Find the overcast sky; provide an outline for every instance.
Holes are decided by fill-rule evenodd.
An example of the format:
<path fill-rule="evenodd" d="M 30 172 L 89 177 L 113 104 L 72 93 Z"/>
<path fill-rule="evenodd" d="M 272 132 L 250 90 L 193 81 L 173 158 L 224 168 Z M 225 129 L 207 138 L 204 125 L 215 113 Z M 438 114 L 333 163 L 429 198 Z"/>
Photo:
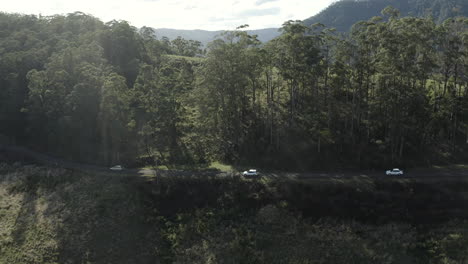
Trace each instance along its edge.
<path fill-rule="evenodd" d="M 113 19 L 120 20 L 127 20 L 135 27 L 147 26 L 158 28 L 191 29 L 220 30 L 229 30 L 243 24 L 249 24 L 251 29 L 256 29 L 274 27 L 280 27 L 282 23 L 290 19 L 297 20 L 302 20 L 314 15 L 329 5 L 334 0 L 199 0 L 195 1 L 171 0 L 3 0 L 0 6 L 0 11 L 39 15 L 67 14 L 76 11 L 81 11 L 95 16 L 106 22 Z"/>

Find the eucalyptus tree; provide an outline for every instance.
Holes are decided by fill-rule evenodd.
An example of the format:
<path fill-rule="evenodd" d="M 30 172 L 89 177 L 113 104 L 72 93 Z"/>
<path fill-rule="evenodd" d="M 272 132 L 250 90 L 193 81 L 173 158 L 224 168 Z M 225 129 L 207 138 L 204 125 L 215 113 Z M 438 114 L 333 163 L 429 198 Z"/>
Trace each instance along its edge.
<path fill-rule="evenodd" d="M 238 161 L 242 152 L 247 153 L 249 149 L 248 138 L 253 131 L 255 115 L 253 109 L 257 102 L 256 94 L 257 94 L 258 84 L 256 80 L 259 67 L 258 51 L 260 42 L 253 36 L 249 35 L 241 29 L 234 31 L 225 32 L 222 39 L 217 39 L 209 45 L 207 57 L 200 71 L 201 75 L 198 81 L 200 94 L 199 99 L 200 105 L 199 110 L 203 112 L 200 122 L 213 128 L 210 132 L 220 143 L 220 147 L 215 150 L 224 161 Z"/>
<path fill-rule="evenodd" d="M 99 106 L 100 110 L 98 117 L 98 124 L 100 144 L 99 155 L 103 162 L 108 165 L 125 163 L 133 160 L 138 153 L 136 146 L 136 138 L 134 120 L 131 111 L 132 96 L 131 92 L 127 86 L 125 78 L 115 73 L 110 73 L 105 77 L 100 90 L 101 97 Z"/>

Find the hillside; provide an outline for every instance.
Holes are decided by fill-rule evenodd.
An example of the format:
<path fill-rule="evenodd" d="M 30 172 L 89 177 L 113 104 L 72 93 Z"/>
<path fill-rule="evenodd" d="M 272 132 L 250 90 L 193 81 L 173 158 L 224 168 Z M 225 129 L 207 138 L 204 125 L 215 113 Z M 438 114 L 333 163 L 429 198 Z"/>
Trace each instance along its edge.
<path fill-rule="evenodd" d="M 0 41 L 0 133 L 3 140 L 69 160 L 109 167 L 119 164 L 126 167 L 159 166 L 206 166 L 215 161 L 249 167 L 301 171 L 328 169 L 410 167 L 467 161 L 468 91 L 466 34 L 468 30 L 466 18 L 456 18 L 452 23 L 436 24 L 427 18 L 406 17 L 361 25 L 354 36 L 336 40 L 334 33 L 322 28 L 309 34 L 305 27 L 293 21 L 286 23 L 282 35 L 266 45 L 261 45 L 245 31 L 232 31 L 213 43 L 210 49 L 202 51 L 198 42 L 179 39 L 172 41 L 154 39 L 153 29 L 139 31 L 125 21 L 102 22 L 98 19 L 78 12 L 66 16 L 40 17 L 0 13 L 0 27 L 4 29 Z"/>
<path fill-rule="evenodd" d="M 175 39 L 180 36 L 185 39 L 199 41 L 205 46 L 210 42 L 214 40 L 221 35 L 224 31 L 218 31 L 196 30 L 184 30 L 161 28 L 157 28 L 159 29 L 155 29 L 156 36 L 159 40 L 163 37 L 167 37 L 171 40 Z M 279 28 L 267 28 L 269 29 L 250 30 L 246 31 L 251 35 L 258 35 L 258 39 L 263 42 L 267 42 L 272 39 L 280 35 Z"/>
<path fill-rule="evenodd" d="M 468 1 L 462 0 L 363 0 L 340 0 L 335 2 L 318 14 L 304 20 L 304 22 L 307 26 L 317 23 L 321 23 L 329 27 L 333 27 L 342 32 L 346 32 L 357 22 L 367 20 L 375 16 L 380 16 L 383 9 L 388 6 L 392 6 L 396 8 L 400 11 L 402 16 L 414 16 L 418 17 L 433 16 L 436 22 L 440 23 L 450 17 L 459 16 L 468 16 Z M 185 39 L 199 41 L 204 45 L 216 39 L 223 31 L 191 30 L 183 30 L 163 28 L 154 29 L 158 38 L 167 37 L 171 40 L 175 39 L 179 36 Z M 279 29 L 275 28 L 266 28 L 268 29 L 250 30 L 246 32 L 251 35 L 258 35 L 258 39 L 263 42 L 267 42 L 280 35 Z"/>
<path fill-rule="evenodd" d="M 392 6 L 396 8 L 400 11 L 402 16 L 415 16 L 420 17 L 429 16 L 433 16 L 435 21 L 439 23 L 450 17 L 459 16 L 468 16 L 468 1 L 464 0 L 376 0 L 344 0 L 336 2 L 318 14 L 303 21 L 307 26 L 316 23 L 322 23 L 329 27 L 333 27 L 342 32 L 348 31 L 352 25 L 359 21 L 367 20 L 375 16 L 379 16 L 384 8 L 388 6 Z"/>
<path fill-rule="evenodd" d="M 0 263 L 18 264 L 87 263 L 344 263 L 462 263 L 467 258 L 468 228 L 466 207 L 468 184 L 465 180 L 440 180 L 429 183 L 415 180 L 356 177 L 346 179 L 301 181 L 278 179 L 208 178 L 195 175 L 188 177 L 155 178 L 84 173 L 77 171 L 31 165 L 1 163 L 0 168 Z"/>

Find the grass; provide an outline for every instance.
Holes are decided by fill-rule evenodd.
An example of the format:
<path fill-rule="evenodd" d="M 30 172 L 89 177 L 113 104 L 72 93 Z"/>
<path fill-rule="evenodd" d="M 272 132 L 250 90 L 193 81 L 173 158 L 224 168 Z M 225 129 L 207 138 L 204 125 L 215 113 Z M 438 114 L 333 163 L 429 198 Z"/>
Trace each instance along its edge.
<path fill-rule="evenodd" d="M 468 169 L 468 164 L 452 164 L 450 165 L 436 165 L 432 166 L 432 168 L 437 169 Z"/>
<path fill-rule="evenodd" d="M 140 169 L 155 170 L 153 169 L 164 170 L 169 170 L 169 168 L 165 165 L 161 165 L 157 166 L 145 166 L 140 168 Z"/>
<path fill-rule="evenodd" d="M 222 172 L 234 172 L 235 170 L 233 166 L 221 163 L 217 161 L 215 161 L 210 164 L 209 168 L 216 169 Z"/>
<path fill-rule="evenodd" d="M 221 172 L 231 172 L 235 171 L 235 169 L 232 165 L 224 164 L 218 161 L 217 161 L 210 163 L 208 166 L 204 165 L 177 165 L 171 166 L 161 165 L 154 167 L 156 166 L 145 166 L 140 168 L 140 169 L 153 170 L 155 169 L 160 170 L 194 170 L 192 171 L 211 169 L 217 170 Z"/>

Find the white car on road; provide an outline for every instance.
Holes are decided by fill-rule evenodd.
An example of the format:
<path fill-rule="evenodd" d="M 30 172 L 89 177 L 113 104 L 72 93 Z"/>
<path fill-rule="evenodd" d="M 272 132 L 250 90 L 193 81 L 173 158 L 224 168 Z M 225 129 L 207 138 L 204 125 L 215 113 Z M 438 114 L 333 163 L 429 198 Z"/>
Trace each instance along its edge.
<path fill-rule="evenodd" d="M 251 169 L 247 171 L 245 171 L 241 174 L 244 176 L 258 176 L 259 174 L 259 172 L 255 169 Z"/>
<path fill-rule="evenodd" d="M 112 167 L 109 169 L 115 171 L 119 171 L 123 170 L 123 167 L 121 165 L 117 165 Z"/>
<path fill-rule="evenodd" d="M 388 170 L 386 171 L 386 175 L 403 175 L 403 171 L 397 168 L 393 168 L 392 170 Z"/>

